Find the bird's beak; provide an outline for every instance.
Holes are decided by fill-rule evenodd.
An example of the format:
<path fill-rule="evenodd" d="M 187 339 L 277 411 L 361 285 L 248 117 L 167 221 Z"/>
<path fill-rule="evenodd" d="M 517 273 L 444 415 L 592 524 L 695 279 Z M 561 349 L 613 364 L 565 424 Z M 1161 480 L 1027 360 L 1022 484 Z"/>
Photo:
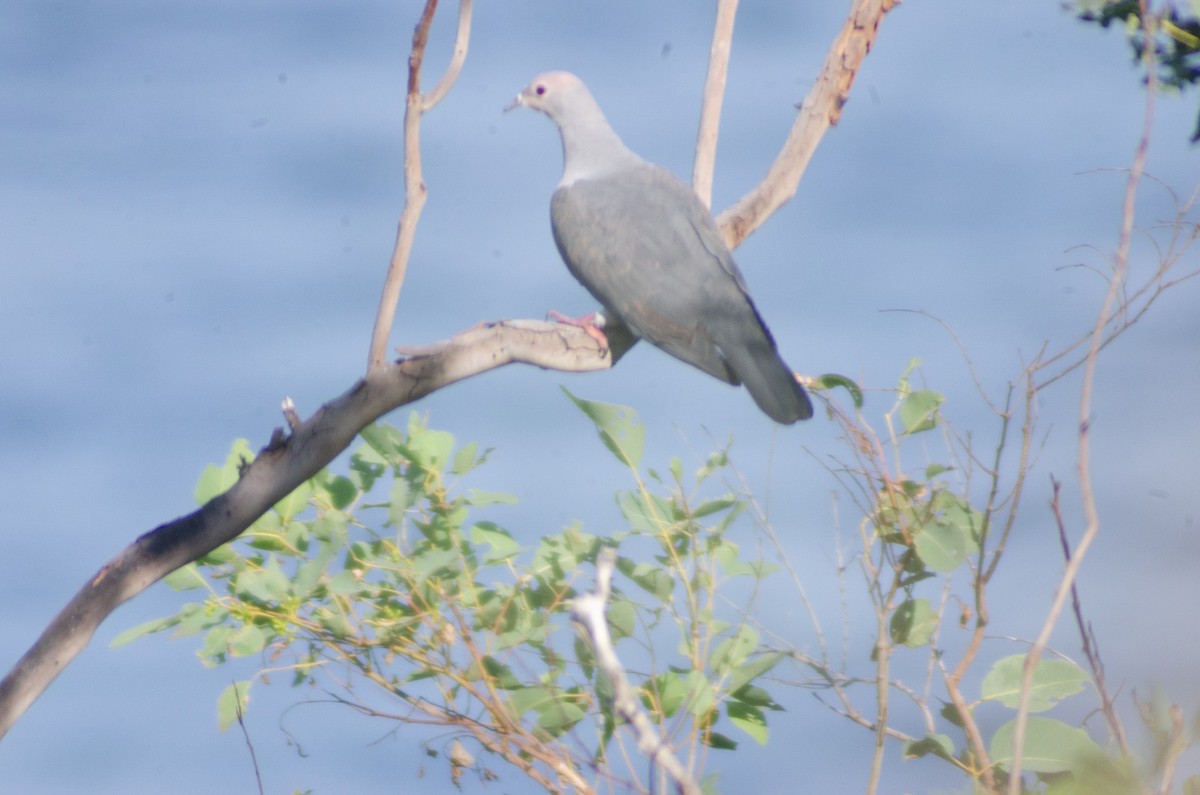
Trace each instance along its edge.
<path fill-rule="evenodd" d="M 523 93 L 518 93 L 514 99 L 507 103 L 502 110 L 506 113 L 516 108 L 524 105 L 523 98 Z"/>

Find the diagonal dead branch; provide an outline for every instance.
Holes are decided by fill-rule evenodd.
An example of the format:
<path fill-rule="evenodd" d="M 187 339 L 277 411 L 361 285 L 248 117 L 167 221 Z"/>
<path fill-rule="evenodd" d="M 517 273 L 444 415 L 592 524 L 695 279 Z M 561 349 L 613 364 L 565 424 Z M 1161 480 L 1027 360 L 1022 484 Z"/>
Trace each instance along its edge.
<path fill-rule="evenodd" d="M 794 195 L 808 163 L 826 131 L 838 122 L 852 85 L 873 43 L 884 15 L 898 4 L 898 0 L 855 0 L 847 19 L 829 51 L 815 84 L 799 107 L 799 114 L 780 152 L 761 183 L 716 218 L 730 248 L 737 246 Z"/>
<path fill-rule="evenodd" d="M 385 414 L 448 385 L 510 363 L 524 363 L 548 369 L 575 372 L 608 369 L 633 343 L 618 327 L 609 328 L 610 351 L 604 351 L 582 328 L 533 320 L 514 320 L 476 326 L 446 341 L 421 348 L 410 358 L 376 367 L 341 396 L 322 406 L 311 418 L 295 426 L 290 434 L 278 427 L 258 457 L 244 469 L 238 482 L 197 510 L 143 534 L 90 578 L 0 683 L 0 739 L 78 653 L 83 650 L 101 623 L 122 603 L 135 596 L 167 574 L 237 537 L 265 512 L 344 451 L 363 428 Z"/>

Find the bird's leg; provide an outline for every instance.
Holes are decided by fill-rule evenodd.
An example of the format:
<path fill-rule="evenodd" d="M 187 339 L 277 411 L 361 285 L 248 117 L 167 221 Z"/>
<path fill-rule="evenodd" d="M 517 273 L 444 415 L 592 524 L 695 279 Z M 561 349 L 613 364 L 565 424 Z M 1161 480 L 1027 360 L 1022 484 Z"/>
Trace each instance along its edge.
<path fill-rule="evenodd" d="M 577 318 L 567 316 L 553 309 L 547 311 L 547 317 L 555 322 L 580 328 L 600 344 L 602 351 L 609 350 L 608 340 L 602 329 L 606 322 L 604 316 L 598 312 L 592 312 Z"/>

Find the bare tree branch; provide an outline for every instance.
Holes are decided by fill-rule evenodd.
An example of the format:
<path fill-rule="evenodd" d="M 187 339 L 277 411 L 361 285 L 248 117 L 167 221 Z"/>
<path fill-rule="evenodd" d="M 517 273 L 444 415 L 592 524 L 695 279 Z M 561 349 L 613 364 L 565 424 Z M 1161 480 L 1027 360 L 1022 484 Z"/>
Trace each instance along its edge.
<path fill-rule="evenodd" d="M 631 727 L 636 737 L 637 747 L 651 762 L 660 767 L 675 781 L 678 791 L 687 795 L 700 795 L 701 789 L 673 752 L 671 747 L 658 732 L 640 705 L 637 695 L 625 676 L 624 670 L 612 644 L 605 611 L 610 592 L 611 581 L 616 561 L 616 552 L 610 547 L 605 547 L 597 557 L 596 590 L 576 598 L 572 611 L 572 618 L 584 629 L 594 651 L 598 666 L 610 683 L 614 692 L 614 706 L 621 716 Z"/>
<path fill-rule="evenodd" d="M 604 352 L 582 329 L 536 321 L 509 321 L 479 325 L 441 343 L 405 349 L 407 360 L 390 362 L 386 349 L 417 226 L 428 193 L 422 177 L 419 136 L 421 115 L 444 97 L 457 78 L 466 55 L 473 0 L 461 0 L 455 49 L 446 73 L 427 97 L 420 93 L 420 72 L 438 0 L 427 0 L 412 39 L 404 125 L 405 203 L 371 341 L 367 375 L 304 422 L 288 402 L 282 407 L 289 431 L 278 428 L 255 461 L 246 465 L 237 484 L 196 511 L 148 531 L 107 563 L 83 586 L 0 683 L 0 739 L 86 645 L 102 621 L 119 606 L 167 574 L 237 537 L 266 511 L 346 449 L 362 428 L 393 409 L 417 400 L 445 386 L 516 361 L 561 371 L 586 371 L 610 368 L 635 341 L 624 327 L 606 326 L 609 350 Z M 783 150 L 762 185 L 721 216 L 723 232 L 734 248 L 791 196 L 822 133 L 837 120 L 853 79 L 873 40 L 881 18 L 898 0 L 857 0 Z"/>
<path fill-rule="evenodd" d="M 438 83 L 423 99 L 421 106 L 421 113 L 427 112 L 439 103 L 449 92 L 457 80 L 465 61 L 468 51 L 473 4 L 473 0 L 460 0 L 458 24 L 455 43 L 451 60 L 443 76 Z"/>
<path fill-rule="evenodd" d="M 719 0 L 717 13 L 710 51 L 710 57 L 703 98 L 692 180 L 692 187 L 706 207 L 711 207 L 711 193 L 721 111 L 725 90 L 733 30 L 739 0 Z"/>
<path fill-rule="evenodd" d="M 403 133 L 405 204 L 398 225 L 396 241 L 381 297 L 370 345 L 368 369 L 384 366 L 388 359 L 387 346 L 417 227 L 427 196 L 427 189 L 423 179 L 420 151 L 420 122 L 424 111 L 432 107 L 449 91 L 456 79 L 466 55 L 472 0 L 464 0 L 460 6 L 459 24 L 454 54 L 445 75 L 427 99 L 420 93 L 420 74 L 429 33 L 437 6 L 437 0 L 428 0 L 414 33 L 409 60 L 409 72 Z"/>
<path fill-rule="evenodd" d="M 174 570 L 233 540 L 269 509 L 345 450 L 364 427 L 397 407 L 411 403 L 447 385 L 514 362 L 571 372 L 608 369 L 633 341 L 618 326 L 607 329 L 611 350 L 601 352 L 598 342 L 580 328 L 544 322 L 515 320 L 476 326 L 444 342 L 423 347 L 410 358 L 372 369 L 343 395 L 321 407 L 312 417 L 296 426 L 289 435 L 279 427 L 258 457 L 244 468 L 238 482 L 194 512 L 157 527 L 136 540 L 95 573 L 0 683 L 0 739 L 90 640 L 98 626 L 116 608 Z"/>
<path fill-rule="evenodd" d="M 838 121 L 856 76 L 872 45 L 883 17 L 900 0 L 856 0 L 841 31 L 831 47 L 814 86 L 799 107 L 800 112 L 786 141 L 763 181 L 717 218 L 728 245 L 733 249 L 760 226 L 780 207 L 794 196 L 801 177 L 825 132 Z"/>

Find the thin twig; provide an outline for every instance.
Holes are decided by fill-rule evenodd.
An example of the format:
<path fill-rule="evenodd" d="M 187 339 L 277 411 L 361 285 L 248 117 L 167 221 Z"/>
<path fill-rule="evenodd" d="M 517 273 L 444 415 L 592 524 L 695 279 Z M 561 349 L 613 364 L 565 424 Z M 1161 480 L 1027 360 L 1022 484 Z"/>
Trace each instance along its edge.
<path fill-rule="evenodd" d="M 1130 757 L 1130 751 L 1124 729 L 1115 708 L 1115 700 L 1108 691 L 1104 668 L 1091 626 L 1084 618 L 1081 602 L 1076 583 L 1071 584 L 1072 609 L 1081 638 L 1083 651 L 1091 669 L 1094 681 L 1100 696 L 1102 712 L 1123 755 Z M 1051 509 L 1054 514 L 1065 561 L 1070 561 L 1072 554 L 1061 510 L 1060 500 L 1061 482 L 1051 475 L 1052 494 Z"/>
<path fill-rule="evenodd" d="M 257 785 L 260 795 L 265 795 L 265 790 L 263 784 L 259 765 L 257 761 L 255 750 L 246 726 L 244 722 L 243 711 L 241 705 L 241 694 L 235 681 L 233 687 L 235 712 L 236 718 L 248 748 L 256 778 Z"/>
<path fill-rule="evenodd" d="M 457 80 L 466 58 L 469 44 L 472 13 L 473 9 L 473 0 L 460 0 L 458 21 L 455 44 L 451 59 L 442 77 L 433 89 L 424 97 L 421 107 L 421 113 L 427 112 L 439 103 L 449 92 Z"/>
<path fill-rule="evenodd" d="M 1171 723 L 1168 746 L 1165 752 L 1162 777 L 1158 795 L 1171 795 L 1174 776 L 1180 755 L 1186 750 L 1188 744 L 1182 709 L 1177 705 L 1171 705 L 1169 712 Z M 1183 788 L 1188 788 L 1186 783 Z"/>
<path fill-rule="evenodd" d="M 1079 442 L 1077 463 L 1085 528 L 1074 555 L 1066 565 L 1045 623 L 1025 658 L 1019 705 L 1013 734 L 1013 757 L 1010 770 L 1009 795 L 1018 795 L 1021 791 L 1021 767 L 1034 671 L 1060 616 L 1083 561 L 1099 532 L 1100 523 L 1091 471 L 1091 410 L 1099 352 L 1104 341 L 1104 330 L 1124 283 L 1128 267 L 1138 186 L 1145 167 L 1153 124 L 1157 78 L 1154 48 L 1154 24 L 1145 0 L 1139 0 L 1145 43 L 1143 57 L 1147 72 L 1147 92 L 1142 128 L 1126 185 L 1120 234 L 1114 261 L 1114 271 L 1104 301 L 1093 328 L 1080 394 Z"/>
<path fill-rule="evenodd" d="M 713 34 L 701 113 L 692 181 L 693 188 L 706 207 L 710 207 L 714 167 L 722 106 L 725 91 L 733 30 L 739 0 L 719 0 Z"/>
<path fill-rule="evenodd" d="M 575 599 L 572 609 L 572 618 L 583 628 L 593 648 L 598 666 L 612 686 L 614 693 L 614 708 L 633 729 L 639 750 L 654 764 L 659 767 L 674 781 L 679 792 L 689 795 L 701 795 L 700 787 L 658 732 L 640 705 L 636 693 L 628 681 L 612 643 L 605 612 L 616 561 L 616 550 L 605 546 L 596 559 L 596 590 Z"/>

